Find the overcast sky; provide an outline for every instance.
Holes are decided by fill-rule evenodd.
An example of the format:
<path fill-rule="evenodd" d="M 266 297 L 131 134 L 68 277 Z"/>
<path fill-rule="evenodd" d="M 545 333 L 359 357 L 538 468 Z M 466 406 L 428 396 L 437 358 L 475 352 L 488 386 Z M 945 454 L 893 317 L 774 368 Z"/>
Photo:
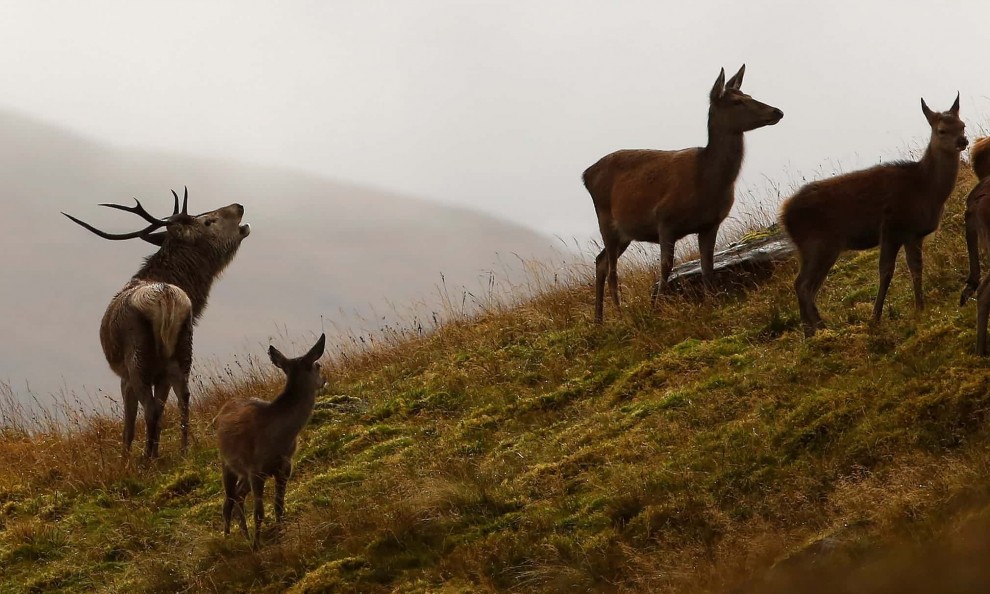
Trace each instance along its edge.
<path fill-rule="evenodd" d="M 608 2 L 576 0 L 511 2 L 235 1 L 157 2 L 115 1 L 57 2 L 35 0 L 0 3 L 0 105 L 63 124 L 109 142 L 294 167 L 400 193 L 479 208 L 561 236 L 592 237 L 598 228 L 579 174 L 600 156 L 618 148 L 681 148 L 705 143 L 708 92 L 722 65 L 731 74 L 744 61 L 748 66 L 744 90 L 786 112 L 780 125 L 749 133 L 742 183 L 761 196 L 769 179 L 788 189 L 795 179 L 877 162 L 928 138 L 918 99 L 923 95 L 935 109 L 946 109 L 960 89 L 963 117 L 971 124 L 986 124 L 990 106 L 986 38 L 979 28 L 990 21 L 990 1 L 843 1 Z"/>

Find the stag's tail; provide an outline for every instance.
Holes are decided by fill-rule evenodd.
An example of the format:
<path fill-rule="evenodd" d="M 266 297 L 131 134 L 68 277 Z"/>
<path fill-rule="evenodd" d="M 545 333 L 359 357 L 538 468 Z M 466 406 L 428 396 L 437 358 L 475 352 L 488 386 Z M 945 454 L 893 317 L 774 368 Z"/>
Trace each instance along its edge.
<path fill-rule="evenodd" d="M 148 283 L 135 289 L 130 298 L 130 303 L 148 319 L 155 333 L 156 341 L 164 358 L 171 358 L 176 349 L 180 333 L 192 314 L 192 304 L 187 294 L 177 286 L 165 283 Z"/>

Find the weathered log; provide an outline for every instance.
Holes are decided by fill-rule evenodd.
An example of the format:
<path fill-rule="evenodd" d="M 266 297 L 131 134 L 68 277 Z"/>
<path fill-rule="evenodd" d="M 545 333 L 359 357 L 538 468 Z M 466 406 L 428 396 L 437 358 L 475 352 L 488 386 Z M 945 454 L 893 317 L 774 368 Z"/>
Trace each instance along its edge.
<path fill-rule="evenodd" d="M 773 229 L 766 234 L 745 238 L 716 253 L 714 259 L 714 269 L 715 283 L 718 290 L 731 290 L 754 287 L 767 280 L 781 262 L 789 260 L 795 250 L 794 245 L 779 231 Z M 679 292 L 693 292 L 701 288 L 702 276 L 700 260 L 691 260 L 675 267 L 670 278 L 669 289 Z"/>

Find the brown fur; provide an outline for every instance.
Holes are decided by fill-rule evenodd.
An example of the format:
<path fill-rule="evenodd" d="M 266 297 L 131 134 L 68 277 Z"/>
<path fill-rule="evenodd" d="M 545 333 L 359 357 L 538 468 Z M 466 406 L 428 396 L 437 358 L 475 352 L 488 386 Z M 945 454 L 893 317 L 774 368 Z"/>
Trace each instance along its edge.
<path fill-rule="evenodd" d="M 593 200 L 603 241 L 603 249 L 596 259 L 596 294 L 595 319 L 600 322 L 603 317 L 604 288 L 607 280 L 614 305 L 619 306 L 617 260 L 632 241 L 659 243 L 661 247 L 661 266 L 658 285 L 653 294 L 653 301 L 664 290 L 672 268 L 675 242 L 689 234 L 697 234 L 705 283 L 710 287 L 712 283 L 714 245 L 720 223 L 727 217 L 734 200 L 734 186 L 743 158 L 743 132 L 776 123 L 784 116 L 780 110 L 755 100 L 740 90 L 745 69 L 745 65 L 726 83 L 723 69 L 710 93 L 708 146 L 674 151 L 650 150 L 622 150 L 609 154 L 587 169 L 583 175 L 584 183 Z"/>
<path fill-rule="evenodd" d="M 960 299 L 960 306 L 964 305 L 973 294 L 977 294 L 977 351 L 980 356 L 988 355 L 987 340 L 987 322 L 990 315 L 990 276 L 980 281 L 980 243 L 990 246 L 990 188 L 990 137 L 983 137 L 974 142 L 970 152 L 970 160 L 979 181 L 967 196 L 965 216 L 966 240 L 968 253 L 970 272 Z"/>
<path fill-rule="evenodd" d="M 188 380 L 191 367 L 193 326 L 204 310 L 212 284 L 235 255 L 242 239 L 249 234 L 250 226 L 240 224 L 244 209 L 240 204 L 235 204 L 196 216 L 187 215 L 185 206 L 179 213 L 177 195 L 173 215 L 166 219 L 154 219 L 139 204 L 135 207 L 108 206 L 135 213 L 152 223 L 142 231 L 120 235 L 107 234 L 73 217 L 69 218 L 106 239 L 140 238 L 160 247 L 111 301 L 103 317 L 100 330 L 101 344 L 110 368 L 120 377 L 124 411 L 123 442 L 125 453 L 130 450 L 134 435 L 138 405 L 143 406 L 147 433 L 145 457 L 157 457 L 162 415 L 170 390 L 174 390 L 179 400 L 183 453 L 188 445 L 189 388 Z"/>
<path fill-rule="evenodd" d="M 229 535 L 232 513 L 236 509 L 242 533 L 248 536 L 244 506 L 244 500 L 249 490 L 253 493 L 254 507 L 254 546 L 260 545 L 260 529 L 264 514 L 263 499 L 264 484 L 268 476 L 275 478 L 275 513 L 277 523 L 283 520 L 285 490 L 292 466 L 292 457 L 296 449 L 298 435 L 310 418 L 315 402 L 316 391 L 325 384 L 318 360 L 324 353 L 326 335 L 321 335 L 316 344 L 304 356 L 289 360 L 271 345 L 268 351 L 272 362 L 286 373 L 287 381 L 283 392 L 270 402 L 254 399 L 231 400 L 224 405 L 216 419 L 219 449 L 223 464 L 222 476 L 225 492 L 223 511 L 225 535 Z"/>
<path fill-rule="evenodd" d="M 874 307 L 873 318 L 879 320 L 899 249 L 904 246 L 913 282 L 916 308 L 923 309 L 922 280 L 922 240 L 938 227 L 945 204 L 956 182 L 960 153 L 966 146 L 963 122 L 958 117 L 959 97 L 948 112 L 932 113 L 922 99 L 922 107 L 931 128 L 930 142 L 921 161 L 891 163 L 811 183 L 803 187 L 782 206 L 781 221 L 799 251 L 801 266 L 795 285 L 806 335 L 811 336 L 824 325 L 814 300 L 829 271 L 842 251 L 868 249 L 880 245 L 880 284 Z"/>

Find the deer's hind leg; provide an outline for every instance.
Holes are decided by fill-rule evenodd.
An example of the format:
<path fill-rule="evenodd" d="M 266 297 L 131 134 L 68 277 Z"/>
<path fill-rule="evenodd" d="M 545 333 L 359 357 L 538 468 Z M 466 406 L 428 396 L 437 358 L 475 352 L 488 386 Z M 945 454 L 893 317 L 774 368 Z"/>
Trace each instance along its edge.
<path fill-rule="evenodd" d="M 176 351 L 172 359 L 167 362 L 167 380 L 177 397 L 180 416 L 181 446 L 181 451 L 183 455 L 187 452 L 189 439 L 189 407 L 190 401 L 189 378 L 192 360 L 192 323 L 190 318 L 185 325 L 179 337 Z"/>
<path fill-rule="evenodd" d="M 263 500 L 265 477 L 262 475 L 254 474 L 249 477 L 250 484 L 250 488 L 253 497 L 254 515 L 254 536 L 253 545 L 257 549 L 260 545 L 260 535 L 261 527 L 264 517 L 264 505 Z"/>
<path fill-rule="evenodd" d="M 977 354 L 980 356 L 987 356 L 988 352 L 987 340 L 988 324 L 988 320 L 990 320 L 990 275 L 987 275 L 981 282 L 977 290 Z"/>
<path fill-rule="evenodd" d="M 879 262 L 879 287 L 873 311 L 873 320 L 878 321 L 881 319 L 884 302 L 892 279 L 895 267 L 897 255 L 901 248 L 902 244 L 900 241 L 889 238 L 882 237 L 881 240 Z"/>
<path fill-rule="evenodd" d="M 222 512 L 224 524 L 224 535 L 228 536 L 230 532 L 230 528 L 232 513 L 237 501 L 236 496 L 238 484 L 238 477 L 225 463 L 222 468 L 222 479 L 225 496 Z M 243 518 L 243 510 L 241 510 L 241 515 Z M 245 526 L 245 537 L 247 531 Z"/>
<path fill-rule="evenodd" d="M 795 282 L 795 291 L 797 295 L 801 317 L 804 325 L 804 330 L 807 337 L 814 335 L 817 330 L 825 327 L 816 303 L 817 297 L 828 273 L 838 258 L 839 251 L 823 245 L 799 245 L 801 257 L 800 269 Z"/>
<path fill-rule="evenodd" d="M 134 437 L 138 404 L 137 396 L 130 390 L 129 383 L 125 377 L 122 377 L 120 382 L 124 413 L 123 426 L 123 447 L 125 456 L 129 454 Z"/>

